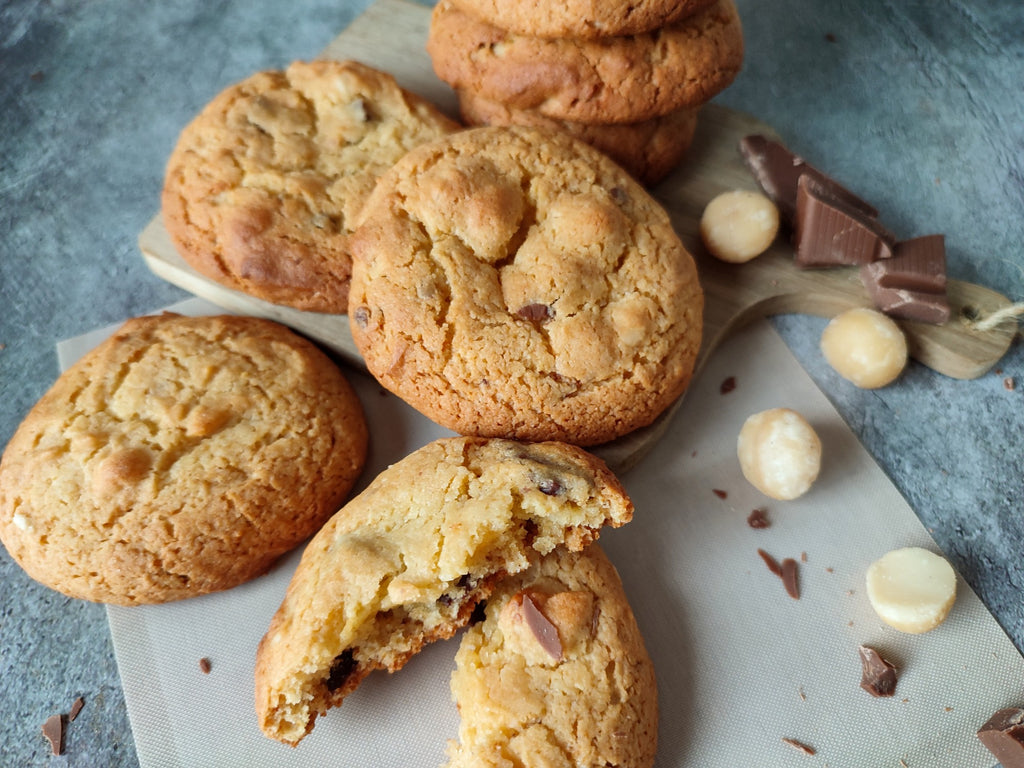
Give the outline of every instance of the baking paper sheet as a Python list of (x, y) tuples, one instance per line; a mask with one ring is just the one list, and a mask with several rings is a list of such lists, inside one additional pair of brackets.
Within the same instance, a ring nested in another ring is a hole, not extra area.
[[(633, 523), (602, 535), (601, 542), (621, 575), (657, 670), (661, 716), (657, 767), (716, 768), (802, 766), (924, 768), (990, 768), (995, 762), (973, 734), (996, 709), (1020, 704), (1024, 690), (1024, 660), (979, 600), (960, 579), (958, 599), (947, 622), (927, 635), (904, 635), (881, 624), (868, 605), (862, 576), (868, 564), (892, 548), (913, 545), (937, 549), (916, 516), (766, 322), (748, 327), (718, 350), (691, 388), (662, 441), (623, 480), (637, 507)], [(255, 723), (252, 674), (255, 650), (299, 560), (296, 550), (266, 576), (227, 592), (160, 606), (107, 608), (111, 630), (140, 763), (145, 768), (384, 766), (442, 765), (446, 740), (455, 736), (459, 720), (447, 686), (459, 637), (430, 646), (396, 674), (374, 673), (295, 749), (265, 739)], [(743, 481), (735, 456), (736, 435), (748, 414), (778, 405), (797, 409), (811, 422), (824, 442), (822, 475), (807, 496), (789, 503), (768, 500)], [(371, 454), (360, 488), (378, 471), (429, 441), (448, 434), (360, 373), (350, 373), (371, 422)], [(873, 645), (901, 671), (895, 697), (875, 700), (860, 688), (859, 644)], [(801, 598), (793, 601), (756, 552), (800, 559)], [(58, 345), (64, 367), (113, 329), (106, 329)], [(745, 521), (754, 507), (766, 507), (772, 527), (755, 531)], [(219, 309), (196, 298), (173, 308), (187, 314), (217, 313)], [(792, 738), (816, 750), (810, 757), (782, 742)], [(719, 385), (731, 375), (738, 386), (724, 395)], [(211, 660), (209, 675), (198, 668), (201, 657)]]

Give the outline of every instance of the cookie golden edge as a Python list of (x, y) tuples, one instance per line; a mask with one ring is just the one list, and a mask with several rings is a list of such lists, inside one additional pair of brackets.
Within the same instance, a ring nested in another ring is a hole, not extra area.
[(468, 622), (476, 605), (488, 595), (498, 580), (527, 568), (536, 558), (560, 546), (579, 551), (597, 538), (603, 526), (617, 527), (632, 519), (633, 506), (620, 482), (601, 460), (576, 447), (558, 443), (527, 444), (514, 441), (462, 437), (439, 439), (414, 452), (378, 475), (363, 492), (349, 501), (311, 540), (257, 651), (255, 670), (255, 707), (260, 728), (266, 736), (294, 746), (313, 730), (317, 718), (338, 705), (375, 669), (397, 670), (428, 642), (448, 637)]

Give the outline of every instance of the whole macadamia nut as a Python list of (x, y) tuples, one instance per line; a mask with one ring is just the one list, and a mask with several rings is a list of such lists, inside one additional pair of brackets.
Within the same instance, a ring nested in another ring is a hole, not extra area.
[(908, 357), (908, 349), (906, 339), (901, 329), (892, 319), (880, 312), (869, 308), (855, 308), (838, 315), (829, 322), (821, 337), (820, 348), (828, 363), (844, 378), (861, 388), (872, 389), (886, 386), (898, 377), (906, 365)]
[(737, 453), (743, 475), (753, 486), (766, 495), (777, 500), (792, 500), (807, 492), (819, 475), (822, 451), (820, 439), (809, 423), (796, 411), (786, 408), (774, 408), (752, 415), (745, 421), (737, 439)]
[(774, 242), (779, 226), (779, 212), (774, 203), (767, 197), (759, 193), (745, 190), (735, 190), (720, 194), (711, 200), (704, 210), (700, 224), (701, 238), (708, 251), (718, 259), (732, 263), (744, 263), (763, 253)]

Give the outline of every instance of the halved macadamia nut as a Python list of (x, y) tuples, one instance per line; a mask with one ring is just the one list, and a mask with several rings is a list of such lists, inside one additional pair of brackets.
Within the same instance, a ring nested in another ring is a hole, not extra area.
[(956, 592), (956, 577), (952, 566), (941, 556), (920, 547), (908, 547), (891, 551), (870, 565), (866, 574), (866, 584), (869, 601), (880, 619), (897, 630), (916, 635), (932, 630), (945, 620), (955, 600)]

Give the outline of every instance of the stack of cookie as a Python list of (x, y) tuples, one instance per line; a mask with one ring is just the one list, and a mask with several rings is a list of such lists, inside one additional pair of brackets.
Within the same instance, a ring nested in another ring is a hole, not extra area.
[(547, 4), (541, 11), (532, 3), (491, 0), (440, 0), (433, 13), (427, 47), (436, 75), (457, 90), (463, 119), (474, 126), (519, 124), (562, 129), (605, 152), (643, 183), (654, 184), (670, 172), (690, 148), (700, 107), (732, 82), (742, 65), (743, 40), (739, 17), (732, 0), (640, 0), (626, 4), (612, 0), (574, 0)]

